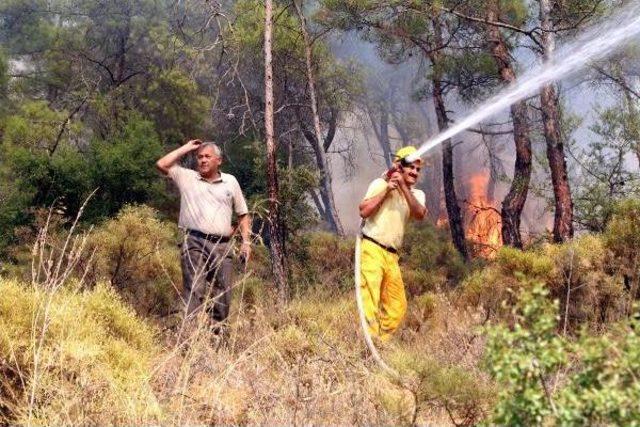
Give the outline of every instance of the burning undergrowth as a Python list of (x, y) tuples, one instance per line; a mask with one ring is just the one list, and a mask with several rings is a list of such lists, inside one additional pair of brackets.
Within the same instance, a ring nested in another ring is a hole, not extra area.
[(501, 224), (501, 219), (500, 212), (495, 208), (496, 202), (492, 196), (493, 191), (489, 191), (491, 177), (488, 171), (482, 171), (474, 174), (467, 180), (467, 198), (465, 201), (465, 233), (467, 239), (471, 244), (473, 255), (485, 258), (493, 258), (502, 245)]

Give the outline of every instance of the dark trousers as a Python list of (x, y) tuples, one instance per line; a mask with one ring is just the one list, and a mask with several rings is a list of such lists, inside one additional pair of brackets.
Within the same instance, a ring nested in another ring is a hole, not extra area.
[(204, 308), (214, 322), (221, 322), (228, 318), (231, 300), (232, 261), (228, 243), (219, 243), (188, 234), (184, 238), (181, 250), (181, 264), (183, 276), (183, 296), (186, 306), (186, 315), (190, 318), (194, 317)]

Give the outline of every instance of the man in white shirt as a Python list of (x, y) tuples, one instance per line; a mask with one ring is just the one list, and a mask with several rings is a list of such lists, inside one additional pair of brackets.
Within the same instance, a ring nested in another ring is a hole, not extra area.
[[(251, 252), (250, 240), (251, 226), (246, 203), (238, 182), (232, 175), (220, 172), (219, 168), (222, 163), (221, 151), (215, 143), (190, 140), (182, 146), (159, 159), (156, 164), (158, 169), (173, 180), (180, 192), (180, 203), (179, 226), (186, 234), (181, 250), (181, 264), (183, 276), (183, 295), (186, 306), (186, 316), (191, 319), (206, 306), (209, 315), (215, 325), (225, 321), (228, 316), (231, 300), (231, 283), (232, 263), (229, 241), (233, 233), (232, 216), (234, 210), (238, 218), (238, 224), (242, 238), (241, 255), (247, 263)], [(177, 163), (185, 155), (194, 151), (197, 159), (197, 171), (181, 167)], [(220, 327), (216, 326), (213, 331), (219, 331)]]

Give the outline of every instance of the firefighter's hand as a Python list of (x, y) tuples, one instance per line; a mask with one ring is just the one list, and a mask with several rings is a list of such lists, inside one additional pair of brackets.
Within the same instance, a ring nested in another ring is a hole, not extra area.
[(404, 183), (404, 179), (401, 173), (399, 172), (394, 172), (389, 179), (388, 188), (392, 189), (396, 189), (403, 185)]
[(398, 187), (398, 183), (392, 179), (389, 179), (388, 183), (387, 181), (387, 191), (391, 191), (397, 189)]

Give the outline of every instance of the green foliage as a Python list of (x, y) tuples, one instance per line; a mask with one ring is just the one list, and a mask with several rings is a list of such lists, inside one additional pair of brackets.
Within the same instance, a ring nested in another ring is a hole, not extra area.
[[(52, 110), (43, 101), (25, 103), (17, 114), (10, 116), (7, 120), (0, 150), (0, 197), (4, 203), (0, 207), (0, 227), (3, 237), (0, 241), (0, 249), (13, 240), (14, 227), (28, 224), (33, 218), (31, 210), (38, 207), (49, 207), (56, 201), (76, 212), (87, 193), (90, 181), (86, 161), (80, 152), (65, 138), (58, 138), (59, 126), (65, 113)], [(71, 132), (75, 131), (75, 126), (71, 126)]]
[(96, 140), (87, 147), (78, 147), (66, 135), (57, 141), (60, 119), (64, 114), (51, 110), (42, 101), (25, 105), (20, 113), (9, 118), (5, 130), (0, 161), (0, 197), (4, 202), (0, 208), (0, 227), (3, 231), (0, 248), (13, 240), (15, 227), (31, 224), (33, 220), (33, 209), (48, 208), (55, 203), (64, 209), (69, 218), (74, 218), (80, 207), (90, 192), (97, 188), (97, 193), (85, 212), (83, 219), (89, 221), (115, 214), (123, 206), (128, 203), (160, 202), (165, 197), (162, 182), (154, 167), (155, 160), (161, 156), (163, 150), (152, 124), (135, 116), (131, 117), (120, 132), (109, 140)]
[(574, 347), (574, 352), (580, 360), (580, 369), (571, 375), (567, 386), (558, 393), (558, 424), (571, 425), (640, 425), (640, 415), (637, 405), (640, 394), (640, 385), (637, 378), (640, 373), (640, 325), (637, 318), (622, 323), (609, 334), (601, 337), (582, 336)]
[(0, 5), (0, 16), (2, 16), (2, 25), (0, 25), (0, 43), (11, 53), (17, 53), (30, 52), (42, 50), (47, 48), (53, 37), (54, 33), (52, 24), (46, 20), (41, 11), (46, 8), (47, 2), (44, 0), (5, 0)]
[(460, 95), (463, 100), (467, 102), (472, 102), (486, 98), (495, 91), (500, 79), (498, 69), (494, 59), (488, 52), (464, 52), (454, 56), (446, 56), (439, 65), (440, 70), (444, 73), (460, 87)]
[(210, 108), (210, 103), (207, 97), (201, 94), (197, 83), (182, 71), (175, 69), (156, 71), (157, 76), (146, 88), (146, 95), (143, 100), (143, 105), (142, 109), (152, 117), (156, 128), (163, 141), (170, 142), (183, 142), (184, 137), (188, 135), (196, 135), (200, 133), (207, 113)]
[[(259, 141), (239, 140), (232, 144), (226, 144), (224, 154), (226, 161), (222, 168), (237, 178), (245, 195), (250, 199), (250, 205), (254, 206), (253, 213), (255, 222), (261, 222), (266, 216), (266, 210), (268, 206), (266, 198), (267, 191), (266, 164), (266, 157), (262, 153), (265, 147)], [(290, 238), (300, 231), (313, 225), (317, 222), (317, 216), (315, 210), (309, 205), (308, 196), (308, 189), (317, 187), (319, 179), (317, 174), (310, 166), (304, 165), (284, 168), (279, 161), (278, 170), (278, 175), (280, 194), (280, 213), (287, 232)]]
[[(49, 106), (46, 101), (31, 101), (21, 105), (19, 111), (7, 119), (3, 136), (3, 144), (15, 146), (43, 152), (53, 152), (56, 148), (56, 144), (60, 143), (58, 136), (60, 132), (60, 124), (64, 122), (68, 114), (64, 111), (56, 111)], [(72, 131), (77, 132), (78, 127), (72, 127)]]
[(618, 202), (626, 198), (640, 196), (640, 175), (628, 165), (627, 158), (634, 154), (640, 137), (640, 115), (627, 105), (621, 107), (606, 109), (599, 112), (599, 121), (590, 128), (597, 138), (585, 149), (576, 148), (576, 156), (581, 167), (579, 175), (575, 179), (578, 183), (574, 196), (576, 221), (583, 227), (592, 231), (603, 231), (611, 217)]
[(121, 209), (126, 203), (146, 203), (162, 200), (164, 189), (162, 180), (155, 169), (155, 161), (163, 155), (163, 148), (155, 131), (152, 123), (134, 115), (128, 121), (122, 131), (107, 141), (98, 140), (93, 143), (89, 154), (90, 162), (88, 166), (91, 171), (91, 185), (99, 189), (96, 195), (97, 203), (92, 204), (88, 215), (89, 219), (113, 215)]
[(565, 343), (556, 333), (557, 302), (550, 306), (545, 298), (549, 293), (540, 284), (521, 291), (519, 306), (513, 309), (514, 324), (512, 329), (505, 325), (498, 325), (488, 328), (487, 367), (499, 385), (498, 401), (491, 421), (501, 425), (541, 425), (546, 418), (552, 414), (547, 382), (551, 373), (557, 370), (567, 362)]
[(488, 327), (487, 367), (499, 385), (498, 400), (490, 422), (505, 425), (637, 425), (640, 421), (640, 413), (637, 409), (637, 401), (640, 396), (640, 387), (637, 380), (640, 370), (640, 339), (637, 319), (626, 319), (610, 332), (596, 338), (583, 331), (575, 342), (556, 334), (557, 324), (558, 304), (548, 302), (548, 291), (540, 284), (521, 290), (517, 306), (513, 310), (515, 322), (511, 327), (499, 324)]

